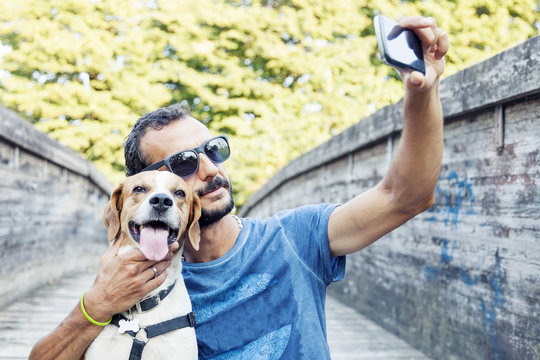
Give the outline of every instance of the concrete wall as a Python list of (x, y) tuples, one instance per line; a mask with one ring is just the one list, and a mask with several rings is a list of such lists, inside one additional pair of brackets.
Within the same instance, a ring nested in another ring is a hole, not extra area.
[[(348, 256), (346, 279), (330, 287), (331, 293), (426, 353), (438, 359), (540, 359), (540, 90), (540, 36), (443, 80), (440, 88), (445, 116), (444, 158), (437, 189), (436, 205), (361, 252)], [(381, 110), (289, 164), (278, 173), (258, 192), (252, 196), (241, 210), (241, 215), (265, 216), (282, 209), (315, 202), (343, 202), (380, 182), (386, 170), (401, 129), (401, 102)]]
[(4, 306), (35, 288), (69, 273), (82, 271), (89, 267), (97, 268), (99, 257), (107, 248), (105, 229), (101, 220), (102, 210), (112, 188), (94, 166), (76, 153), (60, 145), (35, 129), (31, 124), (0, 105), (0, 307)]

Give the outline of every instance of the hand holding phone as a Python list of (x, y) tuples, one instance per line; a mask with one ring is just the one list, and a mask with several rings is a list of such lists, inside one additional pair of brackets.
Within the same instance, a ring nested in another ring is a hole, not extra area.
[(421, 43), (416, 34), (412, 31), (399, 25), (394, 21), (382, 15), (377, 15), (374, 19), (374, 26), (378, 44), (379, 56), (383, 62), (399, 70), (408, 72), (413, 71), (417, 71), (425, 75), (425, 66)]

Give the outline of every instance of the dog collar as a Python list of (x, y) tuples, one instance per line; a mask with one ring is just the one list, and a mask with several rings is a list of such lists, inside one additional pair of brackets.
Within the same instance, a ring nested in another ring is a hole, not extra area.
[(159, 305), (161, 301), (165, 299), (175, 286), (176, 281), (167, 288), (161, 291), (155, 295), (147, 299), (141, 301), (135, 304), (129, 311), (136, 311), (140, 313), (151, 310), (152, 309)]

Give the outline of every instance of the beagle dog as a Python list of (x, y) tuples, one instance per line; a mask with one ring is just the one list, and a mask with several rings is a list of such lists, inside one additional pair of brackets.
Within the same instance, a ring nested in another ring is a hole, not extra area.
[(185, 241), (190, 241), (195, 250), (199, 250), (200, 230), (198, 222), (201, 213), (199, 198), (180, 177), (169, 172), (161, 171), (147, 171), (126, 178), (113, 192), (109, 203), (104, 207), (103, 220), (107, 229), (109, 242), (122, 241), (120, 253), (136, 247), (150, 260), (159, 261), (167, 255), (169, 245), (176, 241), (180, 241), (180, 249), (174, 255), (167, 271), (167, 277), (162, 285), (144, 297), (130, 309), (114, 316), (112, 320), (95, 339), (86, 351), (84, 358), (88, 360), (119, 359), (197, 359), (198, 353), (194, 327), (195, 320), (190, 301), (181, 273), (182, 269), (181, 255)]

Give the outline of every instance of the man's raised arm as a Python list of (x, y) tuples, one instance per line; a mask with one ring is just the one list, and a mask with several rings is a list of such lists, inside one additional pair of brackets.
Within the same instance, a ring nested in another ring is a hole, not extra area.
[(412, 29), (421, 40), (426, 66), (425, 76), (418, 72), (402, 73), (406, 91), (404, 102), (403, 119), (404, 123), (399, 145), (393, 158), (388, 171), (382, 181), (373, 188), (359, 195), (336, 209), (330, 217), (328, 226), (330, 249), (333, 256), (349, 254), (362, 249), (431, 206), (434, 200), (434, 194), (442, 160), (443, 136), (443, 118), (439, 95), (439, 78), (444, 69), (444, 58), (449, 46), (447, 33), (438, 28), (434, 19), (419, 17), (406, 17), (398, 20), (399, 25)]

